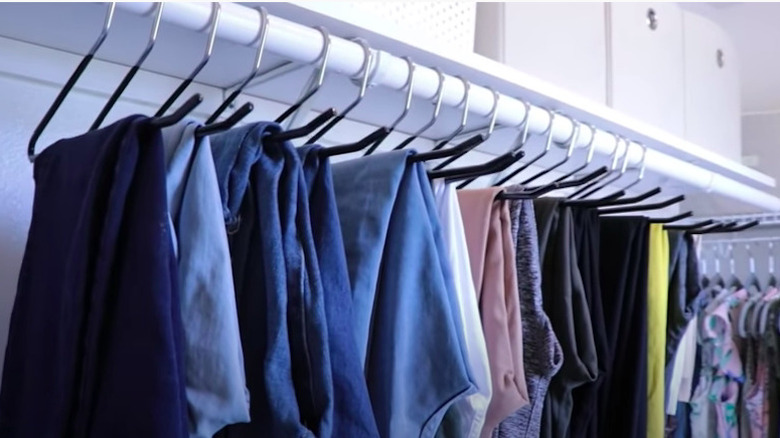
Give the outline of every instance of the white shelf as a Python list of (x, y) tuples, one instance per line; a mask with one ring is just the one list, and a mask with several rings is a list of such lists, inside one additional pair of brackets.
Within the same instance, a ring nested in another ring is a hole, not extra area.
[[(516, 126), (525, 116), (521, 99), (534, 105), (530, 114), (531, 132), (543, 132), (548, 123), (547, 108), (645, 144), (649, 149), (646, 161), (648, 176), (665, 185), (670, 184), (687, 193), (708, 192), (739, 200), (765, 211), (780, 211), (780, 199), (766, 192), (775, 185), (774, 179), (647, 124), (486, 58), (470, 53), (454, 53), (445, 48), (429, 47), (413, 35), (394, 35), (395, 30), (378, 23), (361, 23), (361, 16), (327, 2), (263, 3), (272, 15), (263, 67), (270, 68), (287, 61), (310, 63), (316, 60), (322, 48), (321, 35), (310, 26), (325, 26), (333, 36), (333, 48), (328, 67), (329, 74), (313, 108), (345, 107), (354, 97), (358, 89), (347, 77), (357, 73), (362, 63), (362, 53), (358, 45), (344, 39), (358, 36), (366, 38), (373, 49), (381, 50), (379, 74), (373, 80), (378, 86), (369, 90), (364, 101), (349, 118), (376, 125), (386, 125), (400, 114), (402, 98), (401, 90), (406, 80), (406, 64), (399, 56), (410, 56), (419, 67), (414, 89), (415, 101), (409, 115), (399, 127), (400, 132), (413, 132), (429, 117), (431, 105), (423, 101), (435, 95), (437, 76), (429, 67), (440, 67), (447, 75), (467, 77), (472, 83), (469, 129), (485, 126), (492, 104), (491, 87), (512, 99), (503, 99), (498, 121), (503, 126)], [(0, 35), (74, 53), (83, 53), (90, 47), (100, 28), (106, 5), (79, 3), (1, 3), (0, 8)], [(199, 60), (205, 44), (205, 31), (211, 7), (208, 3), (166, 3), (158, 42), (144, 66), (146, 70), (184, 79)], [(198, 82), (223, 88), (239, 82), (250, 71), (257, 37), (258, 17), (255, 11), (239, 4), (223, 3), (223, 13), (213, 58), (198, 78)], [(97, 58), (125, 65), (131, 65), (145, 45), (151, 18), (152, 3), (120, 3), (115, 23)], [(312, 69), (304, 68), (250, 89), (246, 94), (283, 102), (292, 102), (297, 98)], [(462, 98), (463, 88), (457, 80), (449, 79), (440, 122), (427, 134), (433, 138), (442, 137), (457, 125), (459, 110), (454, 109)], [(495, 154), (502, 153), (512, 137), (496, 135), (482, 150)], [(610, 136), (599, 132), (597, 150), (603, 158), (613, 150)], [(569, 135), (572, 125), (565, 119), (555, 124), (555, 139), (563, 142)], [(46, 73), (60, 81), (72, 72), (73, 66), (64, 64), (60, 70)], [(0, 72), (12, 69), (0, 54)], [(591, 139), (589, 130), (578, 143), (583, 146)], [(638, 149), (632, 150), (631, 161), (636, 163), (640, 154)]]

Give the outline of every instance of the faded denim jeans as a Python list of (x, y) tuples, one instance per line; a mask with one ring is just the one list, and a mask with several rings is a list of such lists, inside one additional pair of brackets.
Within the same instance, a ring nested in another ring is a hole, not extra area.
[(456, 321), (453, 313), (455, 296), (439, 244), (442, 240), (431, 189), (423, 165), (407, 163), (408, 150), (373, 155), (333, 165), (333, 179), (352, 288), (356, 341), (364, 362), (369, 391), (380, 436), (387, 437), (434, 436), (446, 411), (453, 402), (474, 390), (461, 346), (460, 322)]

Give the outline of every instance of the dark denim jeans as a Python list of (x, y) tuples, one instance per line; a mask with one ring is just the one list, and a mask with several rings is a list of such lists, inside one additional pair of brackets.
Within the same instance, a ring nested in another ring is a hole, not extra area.
[(135, 437), (186, 437), (188, 433), (184, 377), (182, 326), (177, 288), (176, 264), (168, 225), (163, 150), (160, 132), (149, 125), (146, 118), (133, 116), (97, 131), (55, 143), (35, 160), (36, 191), (33, 214), (12, 317), (0, 401), (0, 437), (94, 436)]
[(298, 149), (302, 158), (304, 174), (309, 195), (312, 233), (323, 290), (333, 379), (334, 398), (333, 437), (375, 437), (379, 436), (352, 328), (352, 303), (348, 273), (329, 160), (319, 158), (318, 151), (323, 148), (317, 146), (307, 146)]
[(408, 150), (370, 156), (333, 165), (333, 178), (351, 282), (356, 322), (355, 332), (359, 349), (365, 358), (365, 372), (379, 434), (384, 437), (434, 436), (444, 414), (452, 403), (472, 389), (453, 312), (453, 305), (437, 243), (438, 222), (429, 213), (429, 203), (433, 198), (423, 165), (407, 163)]
[(292, 144), (269, 142), (264, 135), (282, 130), (279, 125), (268, 123), (239, 128), (212, 138), (212, 148), (222, 191), (226, 222), (231, 233), (230, 241), (246, 375), (251, 400), (250, 409), (251, 423), (226, 427), (222, 433), (226, 437), (261, 436), (330, 436), (333, 411), (331, 373), (321, 282), (315, 269), (316, 259), (308, 214), (308, 199), (299, 158)]

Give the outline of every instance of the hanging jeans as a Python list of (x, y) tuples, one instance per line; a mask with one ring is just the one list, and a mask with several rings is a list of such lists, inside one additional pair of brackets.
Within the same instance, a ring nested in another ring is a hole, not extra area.
[(162, 130), (165, 151), (168, 201), (177, 252), (182, 318), (184, 322), (188, 409), (191, 437), (211, 437), (225, 425), (249, 421), (249, 395), (246, 386), (229, 250), (214, 163), (208, 136), (196, 139), (195, 133), (198, 122), (187, 120)]
[(247, 383), (251, 397), (250, 411), (251, 423), (232, 425), (223, 430), (222, 437), (331, 436), (332, 394), (331, 373), (323, 308), (319, 278), (310, 266), (314, 259), (308, 222), (308, 198), (297, 155), (291, 144), (269, 142), (266, 136), (281, 130), (280, 125), (259, 123), (231, 130), (212, 137), (212, 145), (228, 228)]
[(318, 268), (322, 279), (333, 380), (334, 400), (333, 437), (375, 437), (379, 436), (352, 328), (352, 299), (343, 240), (337, 209), (329, 159), (319, 159), (320, 146), (305, 146), (298, 149), (302, 158), (304, 175), (309, 194), (309, 201), (311, 212), (311, 227), (317, 255)]
[(332, 165), (333, 179), (352, 288), (354, 328), (359, 354), (365, 358), (364, 366), (373, 408), (380, 436), (387, 438), (404, 437), (432, 437), (436, 432), (444, 414), (453, 402), (474, 389), (470, 382), (465, 358), (461, 348), (461, 329), (453, 317), (454, 295), (443, 270), (436, 233), (440, 233), (438, 221), (431, 214), (435, 205), (424, 167), (420, 164), (407, 163), (408, 150), (373, 155)]
[(649, 221), (642, 217), (606, 217), (602, 219), (600, 247), (601, 259), (601, 287), (603, 298), (606, 331), (608, 335), (610, 356), (604, 359), (609, 361), (606, 368), (611, 370), (600, 389), (599, 402), (599, 437), (639, 437), (646, 436), (647, 389), (647, 287), (649, 240)]
[(597, 209), (573, 208), (572, 213), (574, 221), (575, 239), (577, 255), (577, 260), (583, 282), (584, 290), (588, 305), (598, 361), (598, 377), (592, 382), (584, 384), (573, 391), (573, 398), (574, 402), (570, 430), (570, 437), (575, 438), (583, 437), (598, 438), (598, 397), (599, 389), (608, 374), (607, 361), (600, 359), (609, 356), (607, 336), (604, 318), (601, 287), (600, 282), (600, 260), (599, 247), (601, 226)]
[(36, 185), (33, 215), (12, 316), (0, 400), (0, 437), (188, 437), (182, 326), (177, 285), (177, 268), (168, 224), (163, 147), (159, 130), (150, 126), (146, 117), (134, 116), (81, 136), (62, 140), (43, 151), (36, 159), (34, 170)]

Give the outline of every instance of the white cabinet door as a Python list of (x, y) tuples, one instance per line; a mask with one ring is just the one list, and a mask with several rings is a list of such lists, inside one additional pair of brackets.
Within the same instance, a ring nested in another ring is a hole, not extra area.
[(707, 18), (685, 11), (684, 16), (685, 78), (685, 136), (689, 140), (733, 160), (741, 161), (741, 109), (737, 53), (725, 31)]
[(607, 7), (608, 17), (608, 51), (610, 82), (608, 101), (612, 107), (640, 120), (682, 137), (685, 131), (684, 118), (684, 65), (682, 12), (679, 6), (673, 3), (608, 3)]
[(531, 3), (479, 2), (477, 8), (477, 22), (475, 51), (565, 89), (600, 103), (606, 103), (606, 48), (604, 3)]

